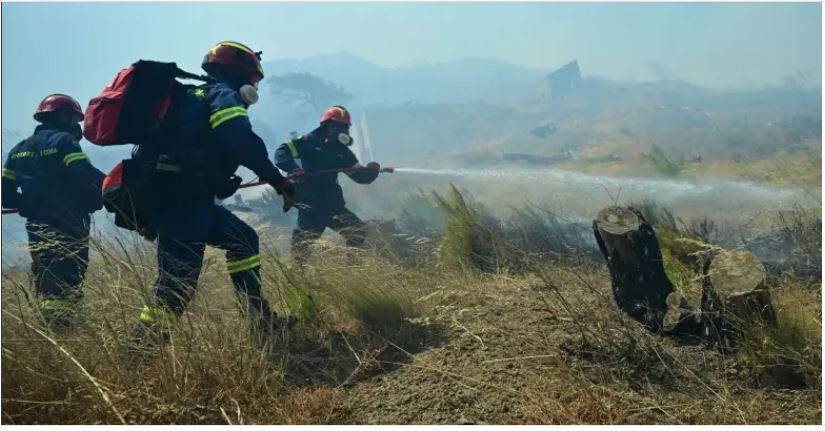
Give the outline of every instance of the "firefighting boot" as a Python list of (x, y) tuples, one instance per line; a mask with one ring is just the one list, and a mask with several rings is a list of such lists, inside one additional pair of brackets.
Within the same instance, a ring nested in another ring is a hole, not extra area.
[(41, 314), (48, 328), (56, 335), (65, 336), (74, 334), (76, 330), (79, 316), (78, 306), (79, 301), (79, 297), (64, 298), (46, 297), (41, 300), (39, 305)]
[(292, 328), (297, 322), (297, 318), (290, 315), (282, 317), (272, 311), (267, 300), (257, 297), (239, 295), (245, 299), (245, 308), (242, 312), (246, 315), (249, 322), (250, 333), (253, 340), (260, 345), (267, 345), (269, 342), (284, 336), (286, 331)]
[(127, 354), (146, 354), (154, 351), (168, 344), (170, 340), (170, 328), (175, 317), (172, 311), (157, 307), (145, 306), (140, 316), (140, 320), (133, 329), (124, 347)]
[(270, 348), (275, 341), (284, 339), (287, 332), (294, 327), (297, 322), (297, 318), (291, 315), (283, 316), (278, 316), (274, 311), (264, 315), (260, 315), (254, 317), (250, 315), (249, 323), (251, 336), (255, 343), (263, 347), (270, 346)]

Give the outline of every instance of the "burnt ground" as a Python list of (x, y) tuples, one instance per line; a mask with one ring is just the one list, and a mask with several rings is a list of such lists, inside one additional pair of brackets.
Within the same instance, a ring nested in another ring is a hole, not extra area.
[(353, 424), (608, 423), (819, 423), (821, 419), (821, 390), (783, 387), (766, 383), (738, 364), (736, 357), (694, 345), (685, 345), (645, 332), (610, 307), (606, 274), (594, 274), (586, 279), (574, 274), (558, 273), (560, 288), (545, 285), (536, 279), (495, 277), (476, 281), (461, 290), (439, 289), (425, 297), (432, 310), (417, 321), (420, 327), (437, 326), (431, 338), (422, 337), (417, 354), (392, 347), (377, 357), (370, 371), (339, 391), (324, 422)]

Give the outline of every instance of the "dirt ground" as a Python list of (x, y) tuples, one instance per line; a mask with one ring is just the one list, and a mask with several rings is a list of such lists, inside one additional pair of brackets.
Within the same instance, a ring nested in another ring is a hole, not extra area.
[[(606, 296), (591, 291), (609, 293), (606, 271), (581, 280), (578, 274), (556, 274), (560, 285), (567, 286), (556, 290), (533, 278), (493, 278), (461, 291), (435, 291), (426, 298), (432, 305), (433, 314), (421, 320), (431, 329), (414, 354), (396, 349), (380, 356), (373, 371), (339, 393), (324, 422), (356, 424), (609, 423), (819, 423), (821, 419), (821, 396), (819, 390), (790, 389), (755, 380), (739, 367), (734, 357), (693, 345), (683, 345), (642, 331), (624, 317), (607, 309)], [(594, 336), (597, 331), (609, 336)]]

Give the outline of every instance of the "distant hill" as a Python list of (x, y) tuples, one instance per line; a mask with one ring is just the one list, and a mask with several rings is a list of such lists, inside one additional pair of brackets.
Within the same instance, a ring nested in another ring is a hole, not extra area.
[[(495, 60), (465, 59), (401, 68), (383, 67), (344, 52), (297, 59), (281, 59), (263, 64), (268, 77), (291, 72), (308, 72), (345, 89), (353, 96), (348, 105), (357, 124), (366, 113), (374, 156), (380, 161), (400, 165), (436, 165), (477, 162), (507, 158), (511, 160), (555, 160), (561, 154), (585, 150), (594, 157), (611, 157), (615, 154), (635, 155), (653, 141), (666, 148), (683, 148), (687, 154), (710, 151), (733, 157), (751, 150), (754, 145), (762, 151), (769, 145), (779, 146), (773, 138), (786, 139), (776, 125), (807, 135), (821, 129), (820, 91), (788, 87), (743, 91), (712, 90), (681, 81), (629, 82), (614, 81), (588, 75), (587, 65), (572, 60), (553, 71), (527, 68)], [(266, 141), (270, 155), (292, 132), (305, 133), (316, 127), (320, 113), (308, 105), (288, 101), (274, 95), (266, 79), (260, 86), (261, 100), (248, 111), (255, 130)], [(108, 171), (117, 161), (128, 156), (130, 146), (105, 148), (82, 144), (100, 170)], [(4, 156), (15, 140), (26, 136), (31, 130), (2, 129)]]
[(299, 71), (305, 71), (345, 87), (355, 96), (353, 102), (359, 106), (404, 104), (412, 102), (421, 103), (458, 103), (482, 100), (493, 102), (520, 100), (536, 96), (536, 89), (540, 81), (549, 71), (526, 68), (495, 60), (479, 59), (464, 59), (397, 69), (383, 67), (343, 52), (338, 54), (315, 56), (304, 59), (286, 59), (265, 63), (265, 71), (270, 75)]
[[(345, 53), (299, 59), (284, 59), (264, 64), (269, 76), (292, 72), (308, 72), (347, 89), (354, 97), (348, 106), (357, 118), (367, 112), (375, 158), (398, 164), (444, 164), (481, 162), (486, 158), (450, 157), (464, 153), (521, 153), (553, 158), (570, 148), (578, 150), (606, 145), (604, 151), (595, 151), (596, 157), (607, 157), (633, 141), (624, 152), (634, 155), (654, 141), (665, 147), (684, 147), (689, 154), (696, 150), (720, 150), (734, 140), (754, 140), (745, 136), (729, 136), (743, 126), (755, 134), (761, 132), (755, 126), (786, 121), (795, 117), (818, 118), (820, 92), (783, 88), (737, 91), (712, 90), (681, 81), (621, 82), (589, 76), (586, 66), (573, 61), (553, 71), (524, 68), (493, 60), (469, 59), (397, 69), (383, 67)], [(307, 107), (285, 106), (274, 97), (263, 97), (261, 105), (250, 110), (250, 115), (268, 124), (276, 136), (285, 137), (289, 130), (304, 132), (317, 126), (317, 114)], [(566, 91), (546, 91), (561, 77), (576, 82)], [(555, 135), (539, 137), (531, 131), (553, 128)], [(726, 154), (742, 153), (742, 147)]]

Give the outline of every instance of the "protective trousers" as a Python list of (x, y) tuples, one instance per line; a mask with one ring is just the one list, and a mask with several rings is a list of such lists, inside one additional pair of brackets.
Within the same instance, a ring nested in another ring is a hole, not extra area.
[(89, 225), (85, 223), (69, 228), (65, 227), (61, 228), (48, 224), (27, 221), (26, 226), (29, 243), (29, 249), (32, 260), (32, 272), (42, 311), (54, 313), (72, 313), (77, 302), (82, 295), (81, 286), (88, 266), (89, 254)]
[(226, 251), (226, 263), (233, 285), (250, 317), (272, 318), (272, 313), (268, 302), (261, 297), (259, 242), (257, 233), (247, 224), (223, 207), (216, 205), (211, 200), (162, 210), (155, 218), (158, 233), (158, 256), (159, 276), (150, 304), (145, 307), (139, 319), (147, 324), (168, 326), (174, 318), (182, 314), (195, 292), (203, 261), (205, 246), (210, 245)]
[(297, 224), (298, 228), (293, 231), (291, 243), (291, 251), (295, 260), (299, 262), (305, 262), (309, 255), (309, 246), (323, 234), (324, 230), (328, 227), (339, 233), (345, 240), (347, 246), (356, 247), (363, 247), (366, 235), (364, 222), (348, 209), (342, 207), (337, 210), (330, 210), (310, 208), (306, 209), (299, 209)]

